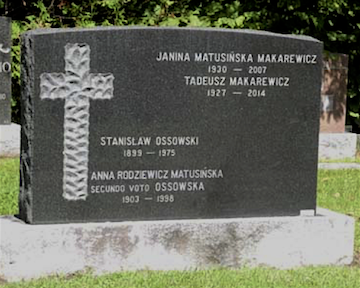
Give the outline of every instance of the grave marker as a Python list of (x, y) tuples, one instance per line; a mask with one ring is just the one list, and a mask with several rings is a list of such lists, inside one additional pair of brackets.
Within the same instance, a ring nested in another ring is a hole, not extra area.
[(321, 103), (320, 133), (345, 133), (346, 108), (347, 87), (348, 77), (348, 55), (332, 53), (329, 53), (324, 56), (323, 78), (322, 82)]
[(0, 125), (11, 124), (11, 19), (7, 17), (0, 17)]
[(104, 28), (67, 30), (37, 30), (25, 34), (22, 41), (24, 54), (23, 81), (22, 177), (20, 200), (20, 217), (29, 223), (51, 223), (105, 221), (245, 217), (294, 215), (314, 213), (316, 205), (316, 185), (322, 58), (322, 43), (310, 37), (290, 36), (264, 32), (213, 29)]
[[(28, 32), (23, 36), (22, 99), (22, 136), (20, 218), (33, 224), (46, 223), (50, 225), (33, 226), (8, 216), (0, 217), (1, 234), (0, 249), (0, 273), (4, 279), (11, 281), (64, 273), (73, 273), (90, 269), (96, 274), (119, 271), (140, 270), (188, 270), (215, 267), (268, 266), (282, 268), (290, 268), (308, 265), (347, 265), (353, 262), (354, 218), (319, 208), (315, 215), (322, 59), (322, 43), (310, 37), (299, 37), (247, 30), (115, 27), (109, 28), (44, 30)], [(79, 224), (71, 222), (101, 222)]]

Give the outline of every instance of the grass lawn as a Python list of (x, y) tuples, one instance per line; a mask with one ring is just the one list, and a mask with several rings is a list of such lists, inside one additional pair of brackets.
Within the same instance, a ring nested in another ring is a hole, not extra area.
[(318, 161), (321, 163), (360, 163), (360, 158), (358, 155), (355, 159), (349, 158), (341, 159), (337, 160), (321, 159)]
[[(182, 272), (152, 272), (148, 271), (115, 273), (98, 277), (94, 276), (90, 273), (83, 273), (67, 276), (50, 277), (29, 282), (9, 283), (0, 283), (1, 288), (15, 287), (20, 288), (74, 288), (124, 287), (128, 288), (135, 287), (159, 288), (168, 287), (220, 288), (237, 287), (276, 288), (308, 288), (312, 287), (327, 288), (339, 288), (346, 287), (353, 288), (360, 287), (360, 265), (356, 260), (353, 265), (346, 267), (311, 267), (289, 270), (279, 270), (267, 268), (245, 269), (217, 269), (204, 271)], [(318, 174), (318, 205), (322, 207), (337, 211), (353, 216), (356, 220), (356, 228), (355, 251), (359, 256), (360, 248), (360, 170), (320, 170)], [(17, 197), (19, 181), (19, 161), (12, 159), (0, 159), (0, 215), (17, 214)]]
[(9, 215), (18, 213), (18, 201), (17, 197), (19, 189), (19, 159), (12, 159), (0, 158), (0, 215)]
[(185, 272), (156, 272), (144, 271), (131, 273), (127, 272), (111, 274), (99, 277), (95, 277), (90, 274), (79, 274), (72, 277), (60, 277), (46, 278), (29, 282), (6, 284), (1, 288), (92, 288), (200, 288), (230, 288), (234, 287), (241, 288), (314, 288), (355, 288), (360, 287), (360, 269), (356, 268), (320, 267), (314, 268), (310, 267), (293, 270), (281, 271), (280, 270), (260, 268), (254, 269), (241, 269), (237, 270), (221, 269), (203, 271)]
[(317, 193), (318, 201), (317, 200), (318, 206), (331, 209), (331, 210), (340, 212), (351, 216), (356, 219), (356, 226), (355, 249), (360, 252), (360, 170), (355, 170), (351, 169), (349, 170), (319, 170), (318, 175), (318, 189)]

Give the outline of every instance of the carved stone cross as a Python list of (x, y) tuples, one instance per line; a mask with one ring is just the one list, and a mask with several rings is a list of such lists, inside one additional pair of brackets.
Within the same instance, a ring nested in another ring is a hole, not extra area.
[(113, 96), (113, 83), (114, 77), (111, 73), (105, 74), (94, 74), (90, 73), (90, 47), (86, 44), (67, 44), (65, 47), (65, 73), (43, 73), (40, 77), (40, 99), (65, 99), (64, 124), (64, 141), (63, 184), (63, 197), (68, 200), (86, 200), (88, 193), (88, 165), (89, 143), (89, 117), (90, 99), (96, 100), (111, 99)]

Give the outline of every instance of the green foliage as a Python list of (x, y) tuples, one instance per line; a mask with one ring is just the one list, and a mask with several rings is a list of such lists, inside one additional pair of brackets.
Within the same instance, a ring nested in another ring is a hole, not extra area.
[(360, 3), (355, 0), (282, 0), (278, 1), (266, 0), (249, 1), (201, 0), (184, 0), (180, 1), (162, 0), (157, 1), (151, 0), (142, 1), (138, 0), (68, 0), (6, 1), (0, 0), (0, 14), (7, 14), (14, 18), (13, 30), (13, 73), (14, 77), (13, 86), (13, 119), (19, 121), (19, 103), (18, 105), (20, 81), (18, 73), (20, 60), (19, 55), (19, 34), (24, 31), (39, 28), (79, 27), (141, 25), (146, 26), (215, 27), (237, 29), (261, 29), (281, 33), (310, 35), (324, 42), (324, 49), (333, 52), (350, 54), (349, 77), (348, 120), (360, 126), (360, 58), (358, 44), (360, 37)]

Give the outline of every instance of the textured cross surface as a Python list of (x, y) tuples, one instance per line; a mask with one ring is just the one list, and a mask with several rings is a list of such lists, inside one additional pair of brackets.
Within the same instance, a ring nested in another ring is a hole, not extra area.
[(65, 99), (64, 124), (64, 132), (63, 193), (63, 197), (68, 200), (86, 200), (88, 193), (88, 164), (89, 142), (89, 117), (90, 99), (111, 99), (113, 96), (113, 83), (114, 77), (111, 73), (103, 74), (94, 74), (90, 73), (90, 47), (86, 44), (82, 44), (74, 43), (65, 45), (65, 73), (43, 73), (40, 77), (40, 99)]

